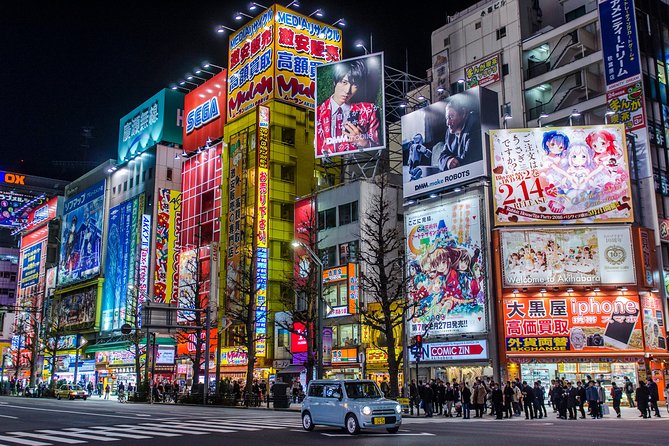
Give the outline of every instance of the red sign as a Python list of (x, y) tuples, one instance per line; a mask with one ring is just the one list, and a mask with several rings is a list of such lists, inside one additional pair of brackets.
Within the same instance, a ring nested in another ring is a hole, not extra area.
[(307, 352), (308, 347), (307, 344), (306, 332), (307, 332), (305, 324), (297, 322), (292, 327), (299, 333), (291, 332), (291, 352), (294, 353)]
[(22, 229), (25, 231), (29, 231), (55, 218), (57, 214), (58, 197), (52, 197), (48, 202), (32, 210), (28, 215), (27, 221)]
[(194, 152), (197, 148), (206, 146), (208, 139), (214, 140), (223, 136), (223, 130), (225, 122), (225, 109), (227, 82), (227, 71), (223, 70), (187, 94), (184, 98), (184, 114), (185, 120), (183, 128), (183, 149), (187, 152)]

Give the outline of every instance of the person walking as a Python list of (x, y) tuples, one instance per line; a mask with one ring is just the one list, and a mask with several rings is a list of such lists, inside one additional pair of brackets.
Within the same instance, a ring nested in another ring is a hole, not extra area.
[(107, 400), (108, 400), (110, 395), (111, 389), (111, 388), (110, 384), (106, 384), (105, 388), (105, 392), (104, 399)]
[(599, 393), (597, 389), (593, 380), (588, 381), (588, 386), (586, 390), (586, 397), (587, 399), (591, 417), (594, 419), (601, 418), (599, 404), (600, 404)]
[(617, 418), (621, 418), (621, 414), (620, 405), (622, 398), (623, 393), (622, 388), (618, 387), (615, 381), (611, 385), (610, 395), (612, 399), (613, 407), (617, 415)]
[(523, 380), (522, 395), (523, 401), (523, 405), (525, 412), (526, 419), (535, 419), (534, 406), (534, 395), (533, 388), (529, 386), (527, 382)]
[(649, 406), (649, 394), (647, 386), (643, 380), (640, 380), (636, 389), (636, 405), (640, 413), (639, 417), (647, 418), (651, 418)]
[(628, 403), (630, 408), (634, 408), (635, 406), (633, 397), (634, 391), (634, 386), (630, 379), (626, 376), (624, 378), (624, 391), (626, 395)]
[(657, 385), (650, 377), (647, 381), (648, 393), (649, 393), (650, 409), (655, 412), (655, 417), (661, 417), (658, 405), (659, 395), (659, 390)]
[(606, 392), (602, 385), (600, 380), (597, 380), (595, 386), (597, 390), (599, 399), (599, 418), (601, 418), (605, 415), (609, 415), (609, 409), (607, 403)]
[(496, 415), (496, 419), (503, 419), (503, 407), (504, 395), (502, 391), (497, 383), (492, 383), (491, 401), (494, 412)]
[(415, 405), (417, 411), (416, 415), (418, 415), (419, 406), (419, 402), (418, 392), (415, 379), (412, 379), (409, 387), (410, 409), (410, 414), (413, 415), (413, 410)]
[(541, 385), (541, 381), (536, 381), (533, 389), (534, 399), (534, 403), (535, 417), (540, 418), (547, 417), (546, 409), (544, 405), (545, 397), (545, 389)]
[(462, 384), (461, 396), (462, 402), (462, 419), (470, 419), (470, 409), (472, 393), (466, 382)]

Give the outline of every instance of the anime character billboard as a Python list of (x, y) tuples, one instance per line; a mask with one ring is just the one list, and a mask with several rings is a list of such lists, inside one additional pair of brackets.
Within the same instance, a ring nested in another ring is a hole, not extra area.
[(443, 201), (439, 204), (416, 209), (406, 215), (407, 256), (409, 279), (409, 299), (417, 305), (410, 321), (410, 335), (420, 334), (431, 335), (453, 335), (483, 333), (487, 331), (487, 302), (486, 271), (482, 249), (482, 220), (480, 198), (477, 193), (460, 199)]
[(522, 224), (628, 222), (633, 221), (632, 198), (624, 126), (619, 125), (603, 126), (495, 130), (490, 132), (492, 157), (493, 191), (496, 224), (503, 225)]

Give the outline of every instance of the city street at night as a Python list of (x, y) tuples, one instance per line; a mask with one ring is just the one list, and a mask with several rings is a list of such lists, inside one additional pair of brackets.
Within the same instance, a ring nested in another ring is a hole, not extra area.
[(505, 420), (496, 420), (490, 416), (480, 419), (406, 417), (399, 432), (393, 435), (382, 431), (364, 431), (354, 438), (341, 429), (319, 426), (312, 432), (302, 430), (297, 404), (290, 410), (279, 410), (207, 407), (153, 404), (120, 404), (115, 400), (96, 399), (69, 401), (0, 397), (0, 445), (40, 446), (74, 444), (96, 444), (117, 441), (125, 445), (156, 445), (167, 446), (189, 444), (207, 445), (222, 444), (269, 445), (322, 443), (379, 445), (386, 444), (392, 437), (392, 445), (436, 445), (443, 444), (474, 445), (493, 444), (501, 446), (534, 443), (545, 445), (559, 445), (568, 442), (578, 444), (634, 445), (665, 445), (669, 415), (663, 418), (639, 419), (637, 410), (624, 408), (621, 420), (608, 416), (601, 420), (588, 419), (575, 421), (559, 420), (551, 412), (545, 420), (526, 420), (522, 417)]

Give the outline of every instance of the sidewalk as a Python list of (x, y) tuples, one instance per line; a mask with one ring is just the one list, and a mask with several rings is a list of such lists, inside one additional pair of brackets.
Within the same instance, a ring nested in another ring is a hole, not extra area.
[[(553, 412), (552, 408), (546, 407), (547, 413), (547, 417), (531, 419), (527, 420), (523, 411), (520, 416), (514, 416), (509, 419), (503, 419), (506, 421), (550, 421), (570, 421), (568, 420), (560, 420), (557, 413)], [(626, 407), (621, 407), (621, 419), (641, 419), (639, 409)], [(457, 422), (464, 419), (455, 416), (455, 410), (453, 410), (454, 416), (451, 418), (435, 413), (432, 418), (441, 419), (448, 422)], [(471, 416), (469, 420), (493, 420), (497, 417), (490, 415), (490, 408), (482, 418), (474, 418), (474, 410), (471, 411)], [(663, 403), (659, 408), (660, 409), (661, 419), (669, 420), (669, 413)], [(409, 414), (402, 414), (403, 418), (427, 418), (424, 411), (421, 410), (420, 415), (416, 417), (415, 410), (413, 415)], [(610, 413), (603, 416), (603, 419), (617, 419), (615, 411), (610, 406)], [(593, 420), (587, 414), (587, 407), (586, 409), (586, 419), (581, 421)], [(580, 413), (577, 413), (578, 419), (580, 420)], [(653, 414), (652, 419), (658, 419)]]

